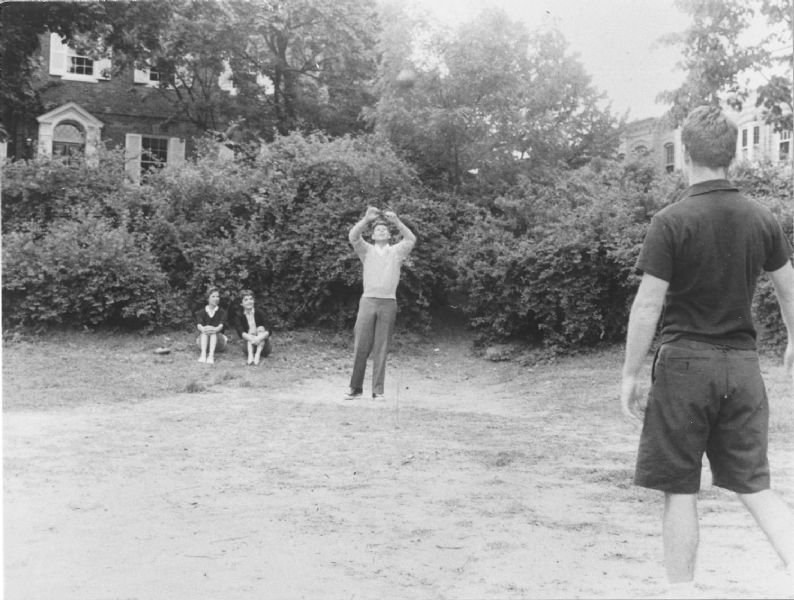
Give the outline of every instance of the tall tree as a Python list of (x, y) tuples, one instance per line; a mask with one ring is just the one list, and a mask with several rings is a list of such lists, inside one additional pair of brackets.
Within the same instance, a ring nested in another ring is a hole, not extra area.
[[(739, 111), (753, 94), (757, 106), (765, 105), (767, 122), (774, 124), (777, 129), (791, 129), (792, 41), (792, 0), (677, 0), (676, 5), (692, 17), (692, 25), (684, 31), (661, 38), (663, 43), (681, 47), (683, 58), (678, 65), (687, 72), (685, 80), (678, 88), (660, 93), (659, 100), (671, 104), (670, 117), (678, 124), (695, 106), (702, 104), (719, 104), (724, 101)], [(754, 23), (761, 19), (766, 23), (766, 35), (748, 44), (748, 35)], [(768, 79), (761, 86), (751, 82), (753, 77), (763, 76)]]
[(321, 129), (336, 135), (361, 130), (364, 124), (359, 119), (361, 108), (375, 101), (369, 88), (376, 69), (375, 45), (380, 28), (373, 0), (275, 0), (259, 3), (251, 3), (245, 0), (228, 0), (228, 6), (237, 26), (231, 63), (235, 81), (246, 87), (253, 85), (258, 79), (266, 81), (269, 92), (262, 99), (279, 133), (284, 134), (295, 129)]
[[(478, 177), (509, 181), (521, 172), (539, 177), (549, 167), (577, 167), (594, 156), (609, 156), (618, 143), (618, 120), (606, 109), (598, 108), (602, 98), (591, 86), (590, 79), (576, 57), (569, 56), (564, 38), (556, 31), (530, 32), (523, 23), (511, 20), (503, 11), (490, 9), (453, 31), (400, 15), (399, 5), (391, 5), (388, 23), (395, 30), (384, 37), (384, 44), (392, 43), (396, 46), (382, 48), (381, 95), (377, 108), (369, 113), (379, 131), (388, 136), (417, 167), (425, 180), (439, 185), (457, 187), (465, 181), (468, 173), (477, 171)], [(401, 85), (396, 74), (407, 67), (416, 73), (414, 87)]]

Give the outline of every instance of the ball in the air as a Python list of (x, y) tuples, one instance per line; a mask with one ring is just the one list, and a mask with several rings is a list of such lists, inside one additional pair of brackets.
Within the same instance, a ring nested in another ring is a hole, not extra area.
[(403, 69), (398, 74), (395, 81), (397, 86), (402, 89), (409, 89), (413, 87), (416, 80), (416, 76), (415, 72), (411, 69)]

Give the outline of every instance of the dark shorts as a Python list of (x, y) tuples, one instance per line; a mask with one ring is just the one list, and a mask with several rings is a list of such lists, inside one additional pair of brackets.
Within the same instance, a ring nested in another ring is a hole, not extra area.
[(757, 353), (752, 350), (736, 350), (695, 341), (680, 340), (662, 345), (654, 362), (651, 391), (649, 395), (640, 442), (634, 481), (638, 485), (671, 493), (690, 494), (699, 492), (703, 453), (707, 455), (713, 475), (713, 484), (740, 493), (753, 493), (770, 488), (769, 466), (767, 457), (769, 412), (767, 397), (761, 374)]

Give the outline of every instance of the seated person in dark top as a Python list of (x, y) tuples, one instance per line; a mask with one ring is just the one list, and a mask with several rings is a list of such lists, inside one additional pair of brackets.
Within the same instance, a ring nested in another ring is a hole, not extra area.
[(239, 335), (245, 343), (245, 349), (247, 353), (247, 365), (259, 365), (261, 355), (266, 357), (271, 353), (270, 333), (266, 327), (264, 312), (260, 309), (255, 308), (253, 291), (243, 290), (241, 304), (243, 310), (236, 316), (235, 327)]
[(218, 288), (209, 288), (207, 299), (207, 305), (195, 313), (195, 318), (199, 334), (197, 342), (201, 352), (198, 362), (212, 364), (214, 363), (214, 355), (216, 351), (221, 352), (225, 350), (227, 342), (226, 335), (222, 333), (227, 316), (226, 311), (219, 307), (220, 296)]

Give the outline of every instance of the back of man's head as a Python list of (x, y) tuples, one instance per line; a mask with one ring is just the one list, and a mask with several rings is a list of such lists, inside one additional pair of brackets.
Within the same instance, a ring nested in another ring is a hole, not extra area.
[(719, 107), (706, 105), (695, 108), (687, 117), (682, 127), (681, 140), (694, 164), (714, 169), (728, 167), (735, 156), (738, 131), (737, 126), (723, 113)]

